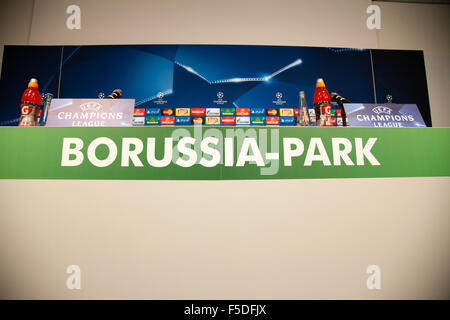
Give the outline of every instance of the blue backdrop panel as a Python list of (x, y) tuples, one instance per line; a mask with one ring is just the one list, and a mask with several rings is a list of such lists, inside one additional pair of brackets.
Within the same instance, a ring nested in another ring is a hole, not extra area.
[(428, 126), (432, 126), (431, 118), (424, 59), (422, 51), (390, 50), (373, 50), (373, 59), (375, 78), (375, 83), (377, 94), (377, 102), (382, 103), (386, 102), (386, 97), (388, 94), (392, 95), (394, 103), (411, 104), (418, 104), (423, 119)]
[(62, 46), (5, 46), (4, 50), (0, 83), (0, 125), (18, 125), (20, 118), (20, 106), (22, 94), (27, 87), (30, 78), (34, 77), (38, 79), (41, 92), (50, 92), (56, 95), (58, 88), (59, 71), (61, 52)]
[(423, 55), (421, 51), (368, 50), (364, 49), (273, 46), (213, 45), (112, 45), (104, 46), (5, 46), (0, 91), (2, 106), (0, 110), (0, 125), (17, 125), (20, 112), (20, 98), (30, 77), (38, 78), (41, 92), (50, 92), (61, 98), (96, 98), (101, 91), (107, 95), (116, 88), (123, 89), (123, 98), (135, 98), (137, 107), (150, 107), (158, 100), (164, 100), (167, 107), (205, 107), (219, 105), (229, 107), (255, 107), (298, 106), (298, 91), (305, 90), (308, 104), (311, 108), (316, 78), (323, 77), (328, 90), (337, 92), (356, 103), (374, 103), (376, 87), (378, 102), (385, 102), (386, 93), (391, 93), (396, 103), (417, 103), (427, 125), (431, 125)]

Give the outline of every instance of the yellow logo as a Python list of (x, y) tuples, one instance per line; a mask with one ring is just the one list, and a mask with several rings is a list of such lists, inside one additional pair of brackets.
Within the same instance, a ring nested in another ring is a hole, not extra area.
[(177, 108), (176, 111), (176, 116), (190, 116), (190, 109), (188, 108)]
[(219, 125), (220, 123), (220, 117), (206, 117), (206, 124), (213, 125)]
[(281, 108), (280, 111), (280, 116), (294, 116), (294, 110), (292, 109), (287, 109)]

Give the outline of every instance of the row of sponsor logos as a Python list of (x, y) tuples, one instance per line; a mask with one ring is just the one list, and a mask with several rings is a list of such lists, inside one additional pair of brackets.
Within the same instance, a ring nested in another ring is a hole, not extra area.
[[(298, 113), (298, 108), (200, 108), (134, 108), (133, 126), (158, 125), (208, 125), (212, 126), (221, 125), (254, 125), (295, 126)], [(315, 125), (316, 117), (313, 109), (309, 109), (309, 116), (311, 121), (311, 125)], [(339, 125), (342, 121), (341, 115), (333, 114), (334, 125)]]
[[(275, 116), (288, 117), (297, 116), (298, 112), (298, 108), (222, 108), (134, 108), (134, 116), (206, 116), (210, 117), (225, 116)], [(315, 112), (311, 108), (310, 112)]]
[(294, 116), (287, 117), (269, 116), (221, 116), (223, 117), (216, 116), (210, 117), (182, 116), (179, 117), (175, 116), (146, 116), (144, 117), (134, 117), (133, 122), (133, 126), (156, 125), (178, 125), (182, 126), (191, 125), (200, 125), (215, 126), (222, 125), (227, 126), (240, 125), (258, 125), (262, 126), (266, 125), (283, 126), (294, 126), (296, 123)]
[[(134, 108), (134, 117), (141, 116), (274, 116), (287, 117), (298, 116), (298, 108), (225, 108)], [(331, 117), (342, 117), (342, 113), (341, 109), (331, 108)], [(309, 117), (315, 118), (316, 117), (314, 109), (308, 109)]]

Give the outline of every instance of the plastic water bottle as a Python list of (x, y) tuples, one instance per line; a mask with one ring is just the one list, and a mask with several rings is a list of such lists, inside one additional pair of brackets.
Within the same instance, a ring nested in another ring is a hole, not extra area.
[(300, 91), (299, 93), (299, 97), (300, 101), (299, 100), (298, 120), (298, 125), (301, 126), (308, 126), (310, 125), (308, 108), (307, 105), (305, 97), (305, 93), (304, 91)]
[(21, 116), (19, 126), (38, 126), (38, 119), (40, 115), (41, 96), (38, 90), (38, 83), (36, 79), (32, 78), (28, 84), (28, 88), (24, 92), (22, 96), (21, 103)]

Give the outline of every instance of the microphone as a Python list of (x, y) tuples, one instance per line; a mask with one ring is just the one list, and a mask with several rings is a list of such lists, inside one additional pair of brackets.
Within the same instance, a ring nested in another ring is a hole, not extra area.
[(339, 104), (348, 103), (352, 103), (349, 100), (341, 96), (337, 93), (336, 92), (332, 92), (331, 95), (331, 101)]
[(121, 98), (122, 94), (122, 90), (120, 89), (115, 89), (111, 94), (106, 97), (108, 99), (117, 99)]
[(345, 103), (351, 103), (349, 100), (341, 96), (337, 93), (336, 92), (332, 92), (331, 95), (331, 101), (334, 102), (335, 102), (340, 106), (342, 114), (343, 125), (344, 127), (347, 126), (347, 117), (344, 106), (342, 105)]

